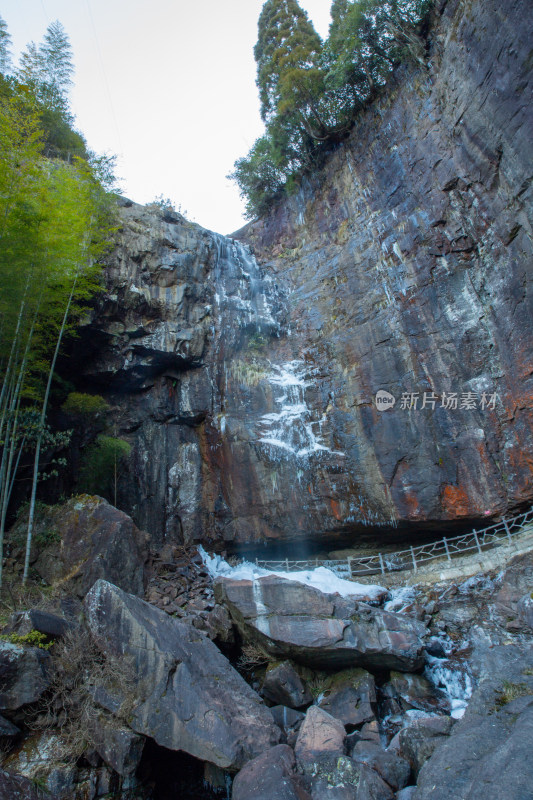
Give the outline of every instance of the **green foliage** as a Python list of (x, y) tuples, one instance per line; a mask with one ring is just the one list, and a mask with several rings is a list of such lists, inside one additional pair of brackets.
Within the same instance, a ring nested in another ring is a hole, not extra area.
[(267, 344), (267, 340), (265, 336), (258, 332), (254, 332), (249, 338), (248, 345), (248, 349), (258, 352), (262, 351)]
[[(66, 459), (49, 456), (67, 445), (70, 432), (52, 433), (45, 422), (57, 357), (64, 338), (73, 333), (91, 298), (100, 288), (100, 260), (110, 246), (115, 226), (116, 199), (107, 192), (113, 183), (111, 157), (97, 157), (86, 151), (84, 139), (73, 130), (67, 97), (73, 69), (69, 41), (60, 23), (51, 24), (40, 46), (30, 42), (14, 77), (0, 75), (0, 578), (2, 562), (2, 545), (7, 509), (23, 451), (34, 450), (34, 469), (28, 528), (27, 558), (30, 551), (37, 479), (50, 478)], [(39, 457), (47, 449), (47, 473), (39, 472)], [(0, 58), (5, 44), (5, 25), (0, 24)]]
[(80, 475), (80, 491), (92, 494), (98, 494), (108, 499), (116, 505), (117, 483), (121, 468), (125, 460), (129, 457), (131, 450), (130, 444), (124, 440), (104, 435), (99, 435), (94, 443), (87, 448), (83, 465)]
[(44, 548), (49, 546), (53, 544), (59, 544), (61, 541), (61, 537), (58, 531), (54, 529), (47, 528), (35, 534), (33, 540), (35, 544), (39, 548)]
[(20, 62), (17, 72), (17, 78), (21, 84), (28, 86), (33, 95), (44, 108), (60, 112), (64, 114), (68, 113), (68, 93), (72, 84), (72, 75), (74, 71), (71, 46), (62, 25), (57, 20), (49, 25), (42, 42), (38, 45), (33, 42), (29, 43), (25, 52), (21, 54)]
[(0, 635), (0, 639), (4, 640), (16, 645), (25, 645), (39, 648), (44, 650), (48, 650), (53, 646), (54, 642), (53, 640), (49, 640), (46, 635), (36, 630), (32, 630), (26, 634), (22, 635), (15, 633)]
[(253, 52), (257, 65), (257, 82), (260, 97), (262, 118), (266, 123), (279, 112), (292, 110), (299, 100), (296, 96), (300, 92), (312, 91), (312, 87), (317, 71), (316, 65), (321, 51), (321, 41), (305, 11), (301, 9), (296, 0), (267, 0), (264, 5), (258, 23), (258, 40)]
[(91, 417), (109, 410), (109, 406), (102, 396), (98, 395), (93, 395), (77, 392), (70, 392), (62, 406), (62, 410), (69, 413), (85, 415)]
[(258, 139), (247, 156), (238, 160), (230, 178), (236, 181), (246, 202), (246, 213), (249, 218), (262, 214), (284, 193), (291, 193), (298, 186), (301, 175), (318, 164), (327, 150), (344, 138), (350, 130), (359, 111), (382, 90), (394, 66), (407, 57), (424, 63), (424, 45), (420, 36), (421, 26), (434, 0), (334, 0), (331, 10), (332, 20), (328, 39), (324, 44), (296, 0), (266, 0), (260, 16), (258, 30), (258, 41), (254, 50), (262, 117), (266, 125), (265, 135)]
[(11, 64), (10, 45), (11, 47), (11, 37), (7, 29), (7, 25), (0, 15), (0, 73), (5, 74), (10, 70)]

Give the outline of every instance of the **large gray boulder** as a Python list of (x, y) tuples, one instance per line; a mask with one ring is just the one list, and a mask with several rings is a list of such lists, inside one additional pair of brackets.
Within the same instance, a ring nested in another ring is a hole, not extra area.
[[(12, 774), (0, 768), (0, 800), (43, 800), (43, 795), (32, 781), (24, 776)], [(47, 792), (46, 796), (47, 800), (56, 800), (51, 794)]]
[(437, 747), (444, 743), (452, 730), (453, 722), (452, 718), (447, 716), (428, 716), (428, 717), (415, 720), (410, 724), (399, 731), (398, 738), (398, 754), (410, 763), (415, 779), (425, 762), (429, 759)]
[(486, 800), (492, 798), (511, 800), (533, 800), (533, 784), (530, 766), (533, 743), (533, 677), (531, 668), (533, 653), (533, 647), (521, 650), (517, 647), (501, 645), (485, 651), (480, 684), (473, 694), (464, 717), (456, 723), (450, 736), (437, 748), (421, 769), (414, 800)]
[(110, 581), (126, 591), (141, 595), (144, 590), (144, 565), (148, 555), (147, 536), (138, 528), (130, 517), (100, 497), (85, 494), (73, 497), (64, 504), (45, 511), (39, 522), (39, 526), (54, 530), (60, 538), (60, 543), (54, 542), (40, 551), (33, 566), (39, 575), (48, 583), (67, 582), (71, 592), (82, 598), (97, 580), (101, 578)]
[(376, 704), (376, 694), (374, 678), (368, 671), (358, 668), (338, 672), (326, 680), (323, 691), (321, 693), (322, 697), (318, 705), (334, 717), (342, 721), (347, 730), (351, 730), (375, 719), (374, 708)]
[(299, 767), (303, 771), (313, 771), (315, 762), (325, 756), (329, 758), (344, 755), (345, 729), (341, 722), (317, 706), (311, 706), (300, 728), (295, 747), (295, 752)]
[(409, 763), (394, 753), (384, 750), (380, 745), (369, 742), (361, 741), (356, 744), (351, 756), (352, 760), (359, 764), (365, 764), (379, 774), (380, 776), (392, 789), (397, 790), (406, 786), (409, 781), (411, 771)]
[(290, 661), (270, 664), (266, 672), (261, 690), (261, 694), (271, 702), (297, 709), (310, 704), (313, 698), (311, 693)]
[(423, 624), (404, 615), (385, 611), (372, 607), (353, 598), (343, 598), (337, 594), (326, 594), (315, 588), (277, 576), (266, 576), (253, 581), (221, 578), (215, 582), (215, 595), (218, 601), (225, 604), (245, 640), (257, 643), (274, 658), (290, 658), (312, 667), (326, 669), (358, 666), (411, 671), (420, 668), (423, 663), (423, 641), (427, 631)]
[(294, 753), (291, 748), (286, 745), (278, 745), (247, 763), (234, 780), (232, 790), (232, 800), (310, 800), (309, 796), (299, 783), (296, 774), (296, 767)]
[(50, 657), (47, 651), (39, 648), (27, 647), (0, 640), (0, 710), (15, 710), (38, 699), (49, 685), (49, 671)]
[(87, 623), (98, 645), (104, 652), (129, 658), (136, 675), (136, 690), (130, 724), (133, 730), (153, 738), (159, 744), (171, 750), (182, 750), (202, 760), (211, 762), (222, 768), (235, 770), (279, 741), (280, 730), (258, 696), (208, 638), (188, 623), (178, 621), (143, 601), (122, 591), (106, 581), (99, 580), (87, 595), (85, 602)]

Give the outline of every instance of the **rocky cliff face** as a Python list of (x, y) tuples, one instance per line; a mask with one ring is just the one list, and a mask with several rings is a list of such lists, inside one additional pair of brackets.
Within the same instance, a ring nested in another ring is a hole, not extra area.
[[(430, 39), (428, 71), (401, 68), (392, 91), (366, 111), (347, 142), (330, 157), (323, 169), (271, 214), (227, 239), (187, 222), (177, 214), (124, 203), (121, 240), (108, 274), (109, 290), (82, 338), (81, 383), (106, 392), (115, 405), (117, 430), (134, 442), (131, 465), (123, 481), (122, 504), (159, 544), (165, 539), (248, 544), (264, 540), (303, 541), (336, 535), (355, 540), (368, 530), (390, 534), (398, 523), (423, 527), (490, 517), (533, 498), (533, 334), (530, 134), (533, 124), (528, 0), (441, 2)], [(374, 400), (379, 389), (395, 397), (394, 407), (381, 411)]]

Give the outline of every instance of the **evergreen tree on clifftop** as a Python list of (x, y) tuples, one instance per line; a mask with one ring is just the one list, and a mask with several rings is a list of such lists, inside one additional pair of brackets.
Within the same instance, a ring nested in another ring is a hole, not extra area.
[(308, 96), (310, 104), (320, 82), (320, 70), (318, 64), (322, 47), (321, 40), (307, 16), (295, 0), (267, 0), (261, 13), (258, 24), (258, 40), (253, 52), (257, 65), (257, 84), (259, 91), (261, 106), (261, 115), (264, 122), (270, 121), (276, 114), (294, 111), (300, 95), (305, 92)]
[(331, 11), (332, 20), (328, 40), (323, 44), (309, 19), (296, 0), (266, 0), (259, 19), (257, 43), (254, 50), (262, 118), (266, 126), (265, 134), (256, 142), (247, 156), (238, 160), (231, 178), (237, 182), (247, 203), (247, 216), (252, 217), (262, 214), (283, 191), (290, 192), (298, 183), (303, 172), (316, 165), (323, 152), (348, 134), (359, 111), (383, 89), (394, 66), (407, 57), (425, 63), (424, 43), (420, 35), (421, 25), (434, 0), (333, 0)]

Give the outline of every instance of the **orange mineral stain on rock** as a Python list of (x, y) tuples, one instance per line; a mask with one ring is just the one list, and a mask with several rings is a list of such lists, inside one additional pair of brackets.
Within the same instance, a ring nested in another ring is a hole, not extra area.
[(464, 489), (460, 487), (451, 485), (446, 485), (443, 490), (442, 495), (442, 507), (451, 518), (466, 516), (470, 513), (470, 504), (468, 496)]
[(339, 521), (342, 519), (342, 516), (339, 502), (333, 499), (330, 499), (330, 505), (332, 513), (336, 520)]

